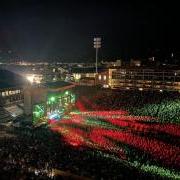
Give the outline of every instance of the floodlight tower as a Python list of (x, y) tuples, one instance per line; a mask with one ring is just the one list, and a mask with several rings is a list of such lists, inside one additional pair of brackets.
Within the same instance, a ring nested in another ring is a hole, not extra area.
[(101, 48), (101, 38), (100, 37), (96, 37), (95, 39), (94, 37), (94, 47), (96, 50), (96, 75), (98, 72), (98, 67), (97, 69), (98, 63), (98, 49)]

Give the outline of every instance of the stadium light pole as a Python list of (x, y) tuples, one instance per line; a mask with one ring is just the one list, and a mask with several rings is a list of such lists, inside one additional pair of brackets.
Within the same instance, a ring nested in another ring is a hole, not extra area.
[(98, 64), (98, 49), (101, 48), (101, 38), (100, 37), (96, 37), (95, 39), (94, 37), (94, 47), (96, 50), (96, 75), (98, 72), (98, 66), (97, 68)]

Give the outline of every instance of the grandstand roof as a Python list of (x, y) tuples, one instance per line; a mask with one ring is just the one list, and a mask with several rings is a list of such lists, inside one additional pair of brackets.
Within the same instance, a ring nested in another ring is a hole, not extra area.
[(19, 75), (9, 71), (8, 70), (0, 69), (0, 89), (10, 88), (22, 86), (28, 83), (28, 81), (26, 79)]

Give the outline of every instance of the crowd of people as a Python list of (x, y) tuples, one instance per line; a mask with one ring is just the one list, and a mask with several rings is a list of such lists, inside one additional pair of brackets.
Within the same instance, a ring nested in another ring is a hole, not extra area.
[[(19, 128), (7, 127), (1, 126), (1, 129), (13, 135), (11, 138), (0, 138), (0, 157), (1, 161), (0, 166), (0, 175), (1, 179), (49, 179), (56, 179), (53, 169), (60, 169), (68, 174), (69, 172), (80, 176), (95, 179), (119, 179), (127, 177), (130, 178), (145, 177), (145, 175), (140, 173), (137, 169), (133, 169), (129, 167), (121, 161), (109, 156), (100, 151), (91, 149), (81, 148), (75, 148), (70, 146), (61, 140), (60, 134), (55, 134), (51, 131), (45, 127), (40, 127), (36, 129), (32, 128), (23, 127)], [(58, 178), (66, 179), (66, 176), (58, 176)]]
[(142, 91), (144, 92), (138, 91), (113, 91), (111, 90), (107, 91), (103, 91), (103, 90), (98, 93), (91, 98), (94, 102), (94, 103), (107, 110), (117, 110), (121, 109), (126, 110), (130, 113), (134, 115), (157, 117), (159, 118), (159, 122), (166, 122), (177, 123), (177, 125), (180, 121), (180, 93), (176, 92), (152, 92)]
[[(81, 147), (80, 148), (72, 147), (64, 142), (60, 135), (53, 132), (45, 126), (36, 128), (24, 124), (17, 128), (12, 126), (8, 127), (3, 125), (0, 125), (1, 132), (5, 132), (5, 134), (11, 134), (11, 136), (3, 136), (0, 133), (0, 157), (1, 161), (0, 166), (0, 179), (49, 179), (56, 178), (56, 173), (55, 175), (53, 169), (59, 169), (67, 173), (75, 174), (84, 177), (95, 179), (153, 179), (154, 177), (150, 174), (142, 173), (136, 168), (129, 167), (123, 160), (118, 159), (112, 154), (108, 155), (105, 153), (94, 149)], [(88, 96), (88, 98), (93, 100), (98, 107), (108, 111), (109, 110), (114, 110), (123, 109), (133, 113), (135, 107), (141, 109), (146, 105), (149, 107), (154, 104), (161, 104), (166, 101), (173, 100), (177, 101), (179, 97), (179, 93), (155, 93), (123, 91), (117, 91), (98, 89), (97, 94), (93, 87), (85, 90), (83, 89), (74, 90), (77, 96), (84, 95)], [(171, 112), (177, 113), (175, 116), (179, 113), (179, 109)], [(59, 176), (58, 178), (66, 179), (65, 177)], [(170, 105), (171, 109), (174, 105)]]

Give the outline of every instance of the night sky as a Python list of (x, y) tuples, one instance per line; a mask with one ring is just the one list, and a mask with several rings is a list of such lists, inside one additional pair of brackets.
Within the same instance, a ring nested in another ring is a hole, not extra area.
[(30, 60), (43, 59), (59, 59), (65, 61), (85, 61), (89, 62), (93, 60), (94, 56), (93, 41), (93, 37), (98, 36), (102, 37), (102, 47), (100, 51), (100, 59), (117, 59), (122, 58), (127, 59), (131, 57), (136, 58), (150, 56), (159, 52), (162, 54), (167, 54), (171, 52), (179, 52), (179, 48), (180, 40), (179, 36), (180, 32), (179, 23), (179, 8), (178, 3), (172, 3), (176, 1), (163, 1), (159, 2), (155, 1), (129, 1), (127, 0), (118, 2), (111, 0), (108, 2), (104, 1), (86, 0), (82, 1), (70, 0), (48, 0), (7, 0), (0, 3), (0, 54), (9, 49), (18, 57)]

